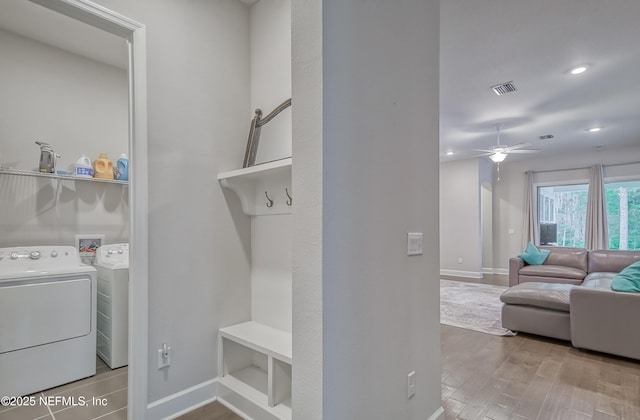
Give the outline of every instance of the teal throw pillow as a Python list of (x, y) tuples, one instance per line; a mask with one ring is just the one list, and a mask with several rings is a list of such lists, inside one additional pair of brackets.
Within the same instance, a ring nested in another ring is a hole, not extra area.
[(611, 283), (611, 289), (615, 291), (622, 292), (640, 292), (640, 260), (623, 269), (620, 273), (615, 276)]
[(540, 265), (544, 263), (550, 253), (549, 250), (538, 249), (532, 242), (529, 242), (524, 252), (518, 255), (518, 257), (524, 260), (527, 264), (532, 265)]

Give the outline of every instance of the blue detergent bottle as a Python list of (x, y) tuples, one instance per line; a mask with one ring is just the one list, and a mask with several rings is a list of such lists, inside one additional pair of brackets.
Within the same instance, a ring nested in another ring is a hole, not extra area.
[(129, 163), (129, 161), (126, 154), (122, 154), (117, 161), (116, 178), (117, 180), (128, 181)]

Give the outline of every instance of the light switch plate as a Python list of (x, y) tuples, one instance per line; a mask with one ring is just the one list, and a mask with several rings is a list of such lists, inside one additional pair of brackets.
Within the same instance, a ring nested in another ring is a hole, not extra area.
[(407, 383), (408, 389), (407, 388), (408, 394), (408, 399), (412, 398), (415, 395), (416, 391), (416, 384), (415, 371), (413, 371), (408, 374), (408, 379)]
[(414, 233), (416, 232), (409, 232), (408, 235), (407, 252), (409, 256), (416, 255), (423, 255), (423, 234), (420, 232)]

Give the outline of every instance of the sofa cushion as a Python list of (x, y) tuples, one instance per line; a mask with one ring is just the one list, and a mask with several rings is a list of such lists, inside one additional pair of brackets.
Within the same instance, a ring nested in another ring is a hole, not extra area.
[(637, 261), (640, 261), (640, 252), (636, 251), (612, 250), (595, 250), (589, 252), (588, 265), (588, 273), (599, 272), (607, 272), (618, 273), (622, 271), (623, 269)]
[(546, 248), (552, 251), (551, 252), (544, 264), (549, 265), (571, 267), (581, 270), (586, 273), (588, 266), (588, 254), (586, 249), (580, 248), (573, 248), (551, 247), (553, 248)]
[(525, 305), (567, 312), (570, 310), (569, 299), (571, 290), (574, 286), (569, 284), (557, 283), (527, 282), (512, 287), (503, 292), (500, 298), (503, 303), (517, 305)]
[(571, 303), (570, 316), (572, 344), (576, 347), (614, 354), (640, 360), (640, 336), (637, 332), (637, 322), (640, 318), (640, 293), (622, 293), (598, 288), (584, 287), (574, 287), (570, 293)]
[(532, 242), (529, 242), (526, 247), (525, 251), (517, 256), (524, 260), (527, 264), (534, 265), (539, 265), (544, 263), (550, 253), (549, 250), (540, 249), (536, 248)]
[(640, 261), (632, 264), (625, 268), (618, 274), (614, 277), (611, 283), (611, 289), (615, 291), (622, 292), (640, 292)]
[(591, 273), (586, 276), (581, 286), (600, 289), (611, 290), (611, 283), (616, 274), (617, 273), (601, 272), (597, 272), (595, 273)]
[(520, 275), (542, 277), (552, 277), (581, 280), (584, 279), (587, 273), (580, 269), (568, 266), (552, 265), (543, 264), (545, 265), (528, 265), (521, 268), (519, 272)]

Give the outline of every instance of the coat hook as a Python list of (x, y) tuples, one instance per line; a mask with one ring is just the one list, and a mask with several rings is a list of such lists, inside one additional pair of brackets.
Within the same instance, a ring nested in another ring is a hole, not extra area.
[(292, 198), (290, 194), (289, 193), (287, 188), (285, 188), (285, 191), (288, 198), (286, 202), (287, 205), (290, 206), (292, 205)]
[(272, 199), (270, 199), (267, 193), (267, 191), (265, 191), (265, 195), (268, 201), (267, 200), (266, 206), (270, 208), (271, 207), (272, 207), (274, 203)]

